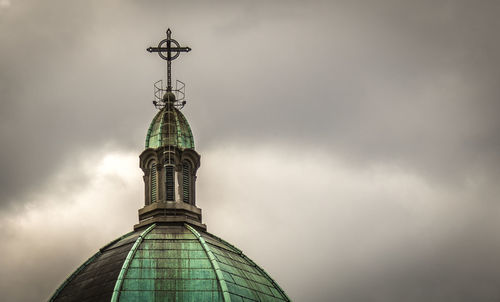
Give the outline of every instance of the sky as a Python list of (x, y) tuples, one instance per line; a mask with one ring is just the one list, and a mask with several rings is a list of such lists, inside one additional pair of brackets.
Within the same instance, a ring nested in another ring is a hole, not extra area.
[(45, 301), (71, 272), (106, 243), (130, 231), (137, 220), (137, 209), (143, 206), (143, 186), (138, 157), (143, 150), (146, 130), (157, 109), (152, 106), (154, 82), (165, 76), (165, 63), (157, 56), (144, 51), (157, 44), (170, 26), (175, 40), (194, 49), (173, 62), (173, 77), (186, 83), (187, 106), (182, 111), (191, 124), (201, 162), (197, 180), (197, 202), (209, 231), (233, 243), (264, 268), (295, 301), (499, 301), (500, 297), (500, 113), (500, 1), (421, 0), (327, 1), (135, 1), (0, 0), (0, 234), (0, 291), (3, 301)]

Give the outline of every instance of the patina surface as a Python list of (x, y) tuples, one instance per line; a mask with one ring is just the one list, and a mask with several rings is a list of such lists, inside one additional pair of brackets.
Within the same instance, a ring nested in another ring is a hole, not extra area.
[(129, 235), (102, 249), (81, 269), (77, 270), (54, 296), (50, 301), (226, 301), (291, 301), (271, 277), (238, 249), (223, 240), (200, 229), (196, 229), (188, 225), (154, 225), (146, 229)]
[(166, 106), (156, 114), (151, 123), (146, 136), (145, 148), (157, 148), (167, 146), (172, 146), (184, 149), (194, 149), (195, 147), (193, 135), (189, 123), (182, 113), (178, 109), (174, 108), (168, 110)]

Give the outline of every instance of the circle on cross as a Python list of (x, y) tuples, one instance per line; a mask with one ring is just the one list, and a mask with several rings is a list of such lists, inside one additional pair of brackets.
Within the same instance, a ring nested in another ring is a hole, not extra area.
[(163, 59), (169, 61), (176, 59), (179, 55), (180, 54), (179, 50), (180, 46), (178, 42), (176, 40), (167, 38), (167, 39), (162, 40), (158, 45), (159, 50), (158, 55)]

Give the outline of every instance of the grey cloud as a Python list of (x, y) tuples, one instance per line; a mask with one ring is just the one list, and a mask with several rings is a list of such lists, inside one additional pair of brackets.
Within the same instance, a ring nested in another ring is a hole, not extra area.
[[(484, 214), (497, 211), (500, 143), (499, 41), (497, 37), (499, 4), (492, 1), (371, 1), (256, 2), (178, 3), (124, 1), (120, 2), (12, 1), (8, 9), (0, 9), (0, 139), (2, 143), (0, 163), (0, 201), (4, 216), (12, 207), (23, 208), (30, 199), (25, 196), (44, 190), (54, 175), (72, 165), (86, 154), (114, 148), (140, 153), (147, 127), (155, 111), (151, 107), (152, 84), (165, 73), (159, 59), (145, 52), (145, 48), (161, 39), (167, 26), (171, 26), (178, 41), (194, 48), (191, 53), (174, 62), (174, 76), (187, 83), (188, 104), (184, 111), (192, 126), (200, 153), (233, 144), (242, 146), (279, 145), (304, 151), (307, 159), (311, 150), (334, 154), (355, 167), (370, 169), (378, 165), (394, 165), (409, 173), (420, 176), (430, 188), (442, 188), (449, 193), (439, 203), (447, 204), (450, 208), (434, 226), (438, 233), (451, 226), (466, 226), (455, 233), (443, 233), (443, 243), (418, 233), (401, 242), (401, 253), (409, 254), (392, 263), (386, 258), (375, 258), (379, 266), (353, 271), (345, 267), (323, 266), (296, 253), (289, 253), (289, 261), (312, 261), (307, 277), (321, 276), (321, 281), (296, 277), (292, 268), (280, 265), (278, 275), (298, 298), (321, 301), (334, 297), (341, 301), (392, 300), (415, 301), (471, 300), (487, 301), (496, 295), (495, 288), (498, 277), (495, 215)], [(324, 259), (335, 254), (335, 243), (347, 242), (351, 248), (356, 243), (325, 238), (325, 251), (304, 248), (303, 253), (318, 253)], [(75, 174), (67, 181), (71, 188), (87, 186), (92, 176), (75, 169)], [(261, 254), (269, 263), (280, 260), (272, 251)], [(478, 191), (463, 198), (461, 189), (475, 185)], [(382, 221), (401, 213), (388, 210), (379, 214)], [(419, 240), (430, 240), (431, 251), (419, 247)], [(287, 238), (285, 248), (293, 248), (296, 238)], [(369, 225), (363, 216), (355, 216), (361, 225)], [(300, 226), (293, 224), (289, 227), (305, 236)], [(405, 226), (403, 221), (395, 221), (394, 228)], [(243, 250), (257, 250), (262, 247), (244, 246)], [(292, 217), (297, 214), (293, 207), (287, 213)], [(316, 222), (311, 215), (304, 223)], [(287, 156), (284, 152), (268, 156)], [(345, 237), (353, 236), (347, 228)], [(218, 208), (207, 202), (214, 212)], [(322, 199), (316, 195), (311, 202)]]
[[(493, 83), (498, 69), (498, 42), (493, 31), (499, 26), (495, 13), (498, 7), (465, 7), (456, 1), (444, 5), (436, 4), (395, 5), (385, 13), (374, 4), (354, 8), (361, 10), (361, 17), (349, 9), (315, 15), (307, 15), (292, 24), (276, 29), (271, 20), (266, 28), (268, 36), (267, 42), (249, 46), (258, 64), (232, 63), (228, 65), (240, 64), (237, 90), (226, 86), (212, 96), (221, 95), (232, 102), (215, 104), (214, 113), (225, 111), (225, 125), (213, 125), (212, 130), (222, 136), (229, 135), (236, 139), (252, 137), (256, 140), (286, 139), (342, 152), (361, 161), (393, 161), (443, 181), (457, 178), (461, 181), (478, 166), (493, 176), (497, 176), (499, 151), (498, 136), (500, 125), (494, 116), (499, 108), (497, 85)], [(225, 74), (220, 77), (223, 83), (235, 82), (233, 72), (223, 66)], [(224, 66), (225, 59), (222, 55), (218, 64)], [(239, 63), (244, 57), (237, 57)]]
[[(353, 1), (258, 5), (238, 3), (209, 6), (188, 3), (171, 7), (159, 2), (143, 5), (125, 1), (119, 9), (110, 3), (71, 4), (53, 1), (43, 4), (14, 2), (3, 23), (2, 42), (10, 47), (2, 49), (2, 137), (4, 154), (17, 154), (2, 160), (2, 202), (6, 203), (24, 190), (43, 182), (44, 176), (56, 170), (59, 158), (96, 145), (110, 143), (139, 150), (146, 126), (153, 113), (149, 105), (151, 94), (150, 84), (162, 75), (159, 59), (149, 56), (143, 49), (160, 38), (168, 23), (176, 28), (176, 38), (192, 46), (194, 51), (174, 64), (174, 75), (187, 82), (189, 104), (185, 112), (192, 122), (200, 148), (232, 140), (250, 140), (256, 143), (287, 140), (344, 153), (346, 157), (360, 162), (392, 161), (441, 181), (462, 181), (477, 169), (497, 177), (500, 126), (495, 113), (499, 110), (498, 93), (498, 43), (494, 31), (498, 26), (498, 4), (471, 6), (460, 1), (406, 3), (386, 1), (369, 4)], [(34, 144), (37, 148), (37, 161), (28, 151)], [(32, 167), (30, 175), (19, 173), (28, 167)]]

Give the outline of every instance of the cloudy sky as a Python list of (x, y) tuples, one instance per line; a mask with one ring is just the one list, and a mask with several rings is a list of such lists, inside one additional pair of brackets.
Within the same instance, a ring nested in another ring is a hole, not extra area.
[(209, 231), (235, 244), (270, 273), (295, 301), (500, 301), (500, 37), (500, 1), (419, 0), (331, 1), (135, 1), (0, 0), (0, 229), (1, 233), (0, 290), (3, 301), (45, 301), (68, 275), (104, 244), (131, 230), (143, 201), (142, 175), (138, 167), (138, 156), (143, 149), (146, 130), (155, 112), (152, 102), (153, 83), (165, 75), (165, 63), (144, 50), (164, 38), (166, 27), (172, 27), (174, 38), (194, 50), (173, 63), (174, 77), (186, 82), (188, 104), (183, 111), (191, 124), (202, 161), (198, 176), (198, 203)]

